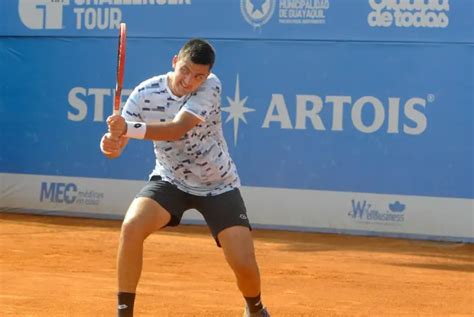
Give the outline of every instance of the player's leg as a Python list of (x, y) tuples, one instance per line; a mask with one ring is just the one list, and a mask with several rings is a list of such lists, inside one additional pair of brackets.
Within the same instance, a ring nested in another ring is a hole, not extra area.
[(217, 237), (220, 244), (224, 252), (226, 260), (236, 276), (238, 286), (246, 302), (246, 307), (244, 312), (244, 316), (252, 317), (255, 316), (270, 317), (269, 313), (263, 305), (261, 298), (261, 291), (260, 276), (255, 254), (252, 236), (249, 228), (242, 226), (233, 226), (220, 231)]
[(152, 233), (165, 226), (170, 221), (171, 215), (155, 201), (150, 198), (144, 197), (139, 197), (134, 199), (127, 212), (122, 225), (119, 244), (117, 261), (118, 277), (118, 286), (119, 292), (135, 293), (142, 269), (143, 247), (144, 240)]
[(143, 253), (143, 247), (144, 241), (150, 234), (166, 225), (169, 221), (171, 217), (169, 213), (155, 201), (150, 198), (144, 197), (138, 197), (133, 200), (127, 212), (122, 225), (119, 244), (117, 259), (118, 299), (117, 317), (133, 317), (136, 288), (139, 281), (142, 269)]
[(244, 297), (257, 297), (260, 293), (260, 275), (255, 255), (253, 241), (249, 228), (242, 226), (234, 226), (222, 230), (218, 235), (218, 240), (224, 252), (225, 257), (229, 265), (233, 271), (236, 277), (239, 289)]
[(129, 207), (122, 225), (117, 260), (118, 284), (118, 317), (129, 317), (133, 316), (133, 311), (136, 288), (138, 284), (142, 270), (143, 252), (143, 248), (144, 240), (152, 233), (166, 226), (173, 226), (178, 225), (183, 213), (187, 209), (185, 194), (179, 190), (173, 185), (164, 181), (159, 177), (153, 177), (140, 192)]
[(198, 199), (198, 204), (197, 208), (203, 215), (218, 245), (222, 247), (226, 260), (236, 276), (238, 287), (244, 297), (248, 307), (249, 313), (245, 316), (270, 316), (263, 307), (260, 295), (260, 276), (255, 254), (252, 236), (250, 231), (251, 227), (248, 219), (244, 202), (238, 189), (233, 190), (216, 196), (205, 197)]

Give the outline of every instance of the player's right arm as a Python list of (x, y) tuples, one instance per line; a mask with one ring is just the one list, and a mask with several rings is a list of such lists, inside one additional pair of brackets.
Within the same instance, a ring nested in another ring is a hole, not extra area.
[[(112, 159), (119, 157), (126, 146), (128, 142), (129, 138), (126, 137), (119, 134), (117, 135), (112, 134), (109, 127), (108, 133), (104, 134), (101, 140), (100, 144), (100, 148), (102, 152), (107, 158)], [(122, 110), (122, 116), (131, 120), (141, 120), (139, 103), (140, 101), (140, 96), (139, 91), (142, 86), (140, 85), (134, 89), (131, 94), (128, 98)]]

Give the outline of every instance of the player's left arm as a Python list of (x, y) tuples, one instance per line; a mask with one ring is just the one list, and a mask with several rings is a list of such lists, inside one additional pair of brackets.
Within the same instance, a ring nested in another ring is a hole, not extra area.
[(157, 141), (173, 141), (181, 139), (185, 134), (187, 132), (203, 121), (203, 119), (189, 112), (181, 110), (172, 121), (168, 122), (147, 123), (146, 125), (140, 122), (127, 122), (124, 118), (119, 115), (112, 115), (106, 120), (109, 127), (109, 132), (114, 135), (124, 135), (128, 137)]
[(172, 121), (168, 122), (147, 123), (126, 121), (122, 116), (110, 116), (107, 120), (109, 131), (112, 135), (124, 135), (129, 138), (144, 139), (158, 141), (173, 141), (181, 139), (186, 133), (197, 125), (207, 120), (211, 112), (219, 111), (221, 84), (217, 77), (213, 76), (207, 80), (186, 102), (181, 109), (176, 115)]

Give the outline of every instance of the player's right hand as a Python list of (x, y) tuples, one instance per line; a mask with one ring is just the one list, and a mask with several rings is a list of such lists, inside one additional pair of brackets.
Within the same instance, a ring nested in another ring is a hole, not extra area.
[(126, 142), (125, 138), (121, 137), (120, 138), (112, 137), (111, 133), (105, 133), (100, 142), (100, 148), (103, 154), (110, 158), (114, 158), (120, 156), (121, 152), (122, 149)]

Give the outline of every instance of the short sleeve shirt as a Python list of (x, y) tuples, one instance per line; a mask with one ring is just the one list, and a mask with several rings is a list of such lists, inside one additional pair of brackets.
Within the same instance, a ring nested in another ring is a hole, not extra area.
[(173, 95), (168, 85), (169, 73), (148, 79), (137, 86), (128, 99), (122, 111), (122, 116), (128, 121), (136, 121), (150, 123), (172, 121), (178, 112), (183, 111), (189, 112), (201, 119), (201, 123), (190, 130), (178, 141), (154, 141), (154, 150), (156, 157), (155, 167), (150, 176), (159, 175), (185, 192), (200, 196), (217, 195), (241, 186), (240, 181), (234, 162), (231, 158), (223, 135), (221, 117), (221, 83), (217, 76), (211, 73), (198, 90), (188, 95), (180, 97)]

